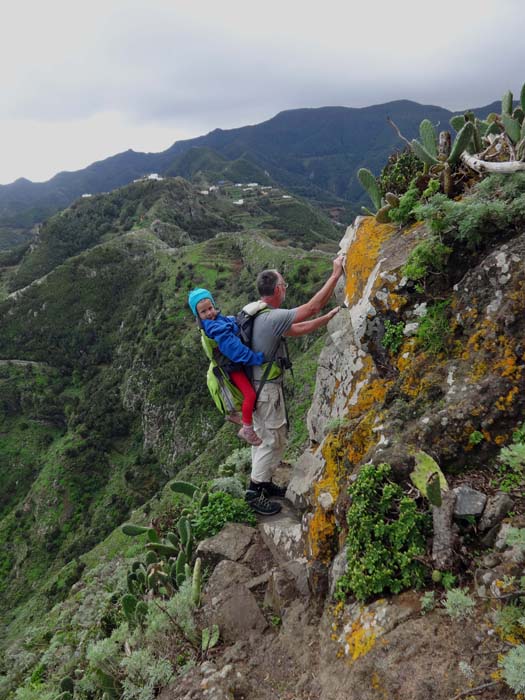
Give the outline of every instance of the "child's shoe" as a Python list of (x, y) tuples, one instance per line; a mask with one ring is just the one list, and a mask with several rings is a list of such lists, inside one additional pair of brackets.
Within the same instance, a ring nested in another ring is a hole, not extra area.
[(233, 423), (238, 425), (242, 425), (242, 419), (239, 413), (235, 411), (231, 411), (228, 415), (225, 416), (225, 419)]
[(244, 425), (238, 432), (238, 436), (253, 446), (258, 446), (262, 444), (262, 440), (255, 432), (252, 425)]

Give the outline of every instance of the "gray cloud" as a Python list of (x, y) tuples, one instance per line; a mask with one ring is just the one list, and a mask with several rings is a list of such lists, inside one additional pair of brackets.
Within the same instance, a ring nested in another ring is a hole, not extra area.
[(228, 128), (264, 120), (284, 109), (330, 105), (362, 106), (406, 98), (456, 109), (486, 104), (498, 98), (509, 87), (517, 93), (523, 83), (521, 32), (525, 11), (518, 0), (501, 0), (497, 5), (489, 0), (443, 0), (431, 16), (431, 7), (422, 12), (420, 1), (408, 0), (382, 5), (326, 0), (322, 2), (269, 0), (258, 6), (234, 0), (218, 3), (207, 0), (192, 4), (167, 0), (92, 0), (84, 5), (58, 0), (27, 0), (0, 12), (6, 38), (0, 46), (0, 60), (11, 67), (0, 76), (0, 123), (28, 120), (44, 122), (84, 121), (108, 113), (118, 113), (130, 126), (152, 130), (173, 126), (174, 141), (178, 134), (196, 135), (216, 127)]

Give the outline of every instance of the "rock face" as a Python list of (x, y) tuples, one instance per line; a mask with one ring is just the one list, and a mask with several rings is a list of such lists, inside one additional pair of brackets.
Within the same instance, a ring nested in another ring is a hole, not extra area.
[[(487, 682), (487, 658), (496, 666), (501, 644), (490, 616), (480, 613), (476, 620), (455, 620), (447, 615), (441, 603), (423, 616), (421, 593), (408, 592), (362, 605), (352, 600), (336, 604), (330, 596), (347, 565), (345, 548), (347, 488), (363, 464), (389, 462), (396, 481), (405, 482), (419, 450), (431, 455), (452, 482), (454, 469), (488, 463), (502, 444), (507, 444), (525, 405), (525, 233), (489, 251), (446, 288), (446, 327), (441, 328), (446, 353), (421, 344), (418, 331), (430, 304), (401, 274), (410, 251), (426, 233), (421, 225), (401, 231), (368, 218), (358, 218), (342, 240), (341, 248), (347, 255), (346, 282), (338, 300), (347, 306), (328, 325), (329, 338), (320, 356), (315, 397), (307, 419), (312, 446), (296, 462), (286, 496), (293, 505), (278, 518), (263, 519), (256, 534), (227, 532), (221, 539), (200, 544), (201, 553), (213, 565), (220, 562), (210, 580), (203, 614), (209, 622), (219, 619), (228, 648), (214, 667), (187, 677), (194, 690), (161, 695), (162, 699), (199, 697), (195, 689), (208, 690), (211, 678), (216, 684), (214, 697), (245, 697), (250, 700), (275, 700), (278, 696), (305, 700), (374, 700), (378, 699), (448, 700)], [(470, 484), (467, 471), (443, 496), (449, 506), (443, 531), (450, 541), (438, 540), (440, 569), (453, 569), (463, 554), (461, 527), (475, 528), (496, 551), (488, 551), (477, 566), (474, 581), (478, 596), (501, 597), (502, 582), (525, 575), (523, 547), (506, 545), (509, 523), (500, 523), (514, 504), (506, 494), (484, 491), (489, 479)], [(396, 353), (382, 346), (387, 322), (403, 325), (401, 346)], [(510, 700), (514, 694), (502, 682), (492, 682), (484, 691), (487, 700)]]
[[(288, 492), (295, 504), (307, 509), (302, 523), (307, 531), (306, 548), (310, 561), (330, 563), (340, 546), (334, 532), (345, 530), (344, 511), (337, 505), (345, 491), (349, 476), (365, 463), (389, 462), (398, 481), (406, 479), (413, 466), (413, 454), (421, 449), (434, 457), (443, 470), (462, 468), (465, 464), (480, 465), (493, 458), (500, 446), (508, 442), (525, 406), (525, 233), (489, 251), (451, 287), (440, 295), (445, 298), (447, 311), (443, 342), (446, 352), (433, 352), (430, 346), (422, 346), (413, 335), (427, 310), (429, 302), (408, 285), (401, 271), (409, 253), (425, 233), (423, 224), (402, 230), (376, 223), (371, 217), (359, 217), (340, 242), (346, 257), (345, 309), (328, 324), (329, 338), (320, 356), (315, 395), (307, 419), (313, 447), (299, 461)], [(394, 353), (382, 347), (386, 322), (402, 324), (405, 332), (399, 352)], [(479, 502), (473, 515), (479, 517), (484, 504)]]

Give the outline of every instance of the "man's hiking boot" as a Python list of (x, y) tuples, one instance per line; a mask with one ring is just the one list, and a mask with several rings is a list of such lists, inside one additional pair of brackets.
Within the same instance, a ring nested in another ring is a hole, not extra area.
[(248, 489), (245, 495), (245, 499), (249, 506), (257, 513), (263, 515), (274, 515), (281, 511), (282, 507), (281, 504), (277, 503), (266, 498), (261, 490)]
[(275, 497), (278, 498), (285, 498), (287, 487), (279, 486), (272, 481), (267, 482), (261, 482), (258, 486), (262, 488), (262, 491), (267, 498)]
[(238, 432), (238, 436), (243, 439), (251, 445), (258, 446), (262, 444), (262, 440), (256, 433), (251, 425), (243, 425), (241, 429)]

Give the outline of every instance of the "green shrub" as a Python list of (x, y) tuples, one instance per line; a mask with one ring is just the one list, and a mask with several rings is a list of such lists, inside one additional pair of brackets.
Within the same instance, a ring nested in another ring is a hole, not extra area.
[(415, 206), (413, 214), (418, 220), (424, 220), (432, 232), (439, 234), (446, 233), (451, 239), (465, 243), (468, 247), (473, 248), (486, 239), (497, 234), (520, 230), (525, 222), (525, 181), (522, 173), (504, 176), (491, 175), (476, 185), (470, 194), (459, 201), (450, 200), (444, 194), (436, 194), (425, 203), (420, 203)]
[(437, 303), (427, 309), (425, 316), (421, 320), (416, 335), (417, 339), (424, 350), (436, 355), (445, 350), (451, 331), (447, 315), (446, 310), (450, 302), (446, 300)]
[(228, 522), (236, 522), (247, 523), (251, 525), (256, 525), (256, 520), (255, 515), (249, 505), (243, 499), (234, 497), (229, 494), (221, 492), (211, 493), (209, 499), (209, 503), (201, 508), (191, 521), (191, 525), (196, 538), (200, 540), (210, 537), (218, 533), (224, 526)]
[(505, 540), (505, 544), (512, 546), (517, 546), (525, 548), (525, 528), (509, 527), (506, 533)]
[(420, 199), (421, 195), (416, 183), (416, 180), (413, 180), (408, 189), (401, 197), (399, 201), (399, 206), (391, 209), (389, 212), (389, 217), (392, 222), (404, 225), (416, 220), (414, 210)]
[(194, 614), (195, 606), (192, 599), (192, 579), (186, 579), (169, 599), (163, 601), (162, 609), (154, 605), (150, 607), (147, 622), (147, 626), (144, 632), (144, 638), (147, 645), (156, 649), (167, 648), (170, 636), (173, 635), (174, 629), (173, 620), (176, 620), (178, 626), (186, 638), (191, 641), (197, 639), (197, 629)]
[(416, 281), (425, 277), (431, 272), (444, 272), (448, 259), (453, 249), (443, 244), (437, 236), (432, 236), (420, 242), (411, 252), (402, 270), (402, 274), (412, 280)]
[(509, 492), (515, 489), (521, 489), (523, 485), (525, 477), (525, 444), (521, 443), (518, 443), (502, 448), (499, 455), (497, 467), (498, 477), (498, 487), (505, 492)]
[(239, 448), (233, 451), (218, 468), (219, 475), (224, 476), (243, 475), (248, 473), (251, 466), (251, 450), (248, 448)]
[(408, 147), (405, 151), (394, 153), (390, 156), (378, 179), (380, 190), (383, 196), (389, 192), (397, 195), (401, 195), (406, 192), (414, 178), (421, 172), (422, 168), (421, 162)]
[(448, 615), (452, 618), (458, 620), (465, 619), (473, 615), (475, 603), (471, 596), (468, 593), (467, 589), (454, 588), (447, 591), (444, 607)]
[(452, 589), (455, 585), (457, 581), (457, 577), (449, 571), (444, 571), (446, 572), (442, 572), (441, 583), (444, 589), (447, 590)]
[(516, 693), (525, 693), (525, 645), (522, 644), (515, 647), (506, 654), (498, 663), (502, 671), (503, 678), (509, 687)]
[(240, 479), (236, 476), (224, 476), (212, 480), (210, 490), (213, 492), (224, 492), (236, 498), (242, 499), (244, 496), (245, 488)]
[(469, 436), (469, 444), (474, 446), (479, 444), (485, 439), (483, 433), (479, 431), (475, 430)]
[(503, 606), (496, 616), (496, 627), (499, 633), (502, 638), (522, 636), (525, 632), (525, 608), (517, 602), (513, 602)]
[(436, 604), (435, 591), (426, 591), (423, 595), (420, 600), (421, 614), (424, 615), (429, 612), (430, 612), (435, 608)]
[(381, 342), (382, 346), (393, 354), (395, 354), (399, 351), (404, 339), (404, 324), (400, 322), (396, 324), (387, 319), (384, 324), (385, 332)]
[(173, 669), (168, 659), (158, 659), (148, 649), (141, 649), (132, 652), (129, 656), (124, 656), (120, 664), (125, 676), (122, 682), (122, 700), (154, 700), (159, 689), (167, 685), (173, 679)]
[(513, 443), (518, 444), (525, 443), (525, 424), (524, 424), (520, 427), (516, 428), (517, 429), (513, 432), (512, 439)]
[(397, 593), (404, 589), (422, 586), (424, 579), (424, 566), (415, 558), (425, 553), (425, 535), (428, 529), (428, 515), (418, 512), (416, 502), (404, 494), (400, 486), (390, 481), (391, 467), (387, 464), (377, 465), (364, 465), (356, 480), (349, 488), (351, 503), (347, 513), (347, 519), (349, 530), (346, 543), (348, 566), (347, 571), (339, 580), (337, 586), (337, 597), (342, 599), (350, 592), (358, 599), (363, 601), (383, 591)]

